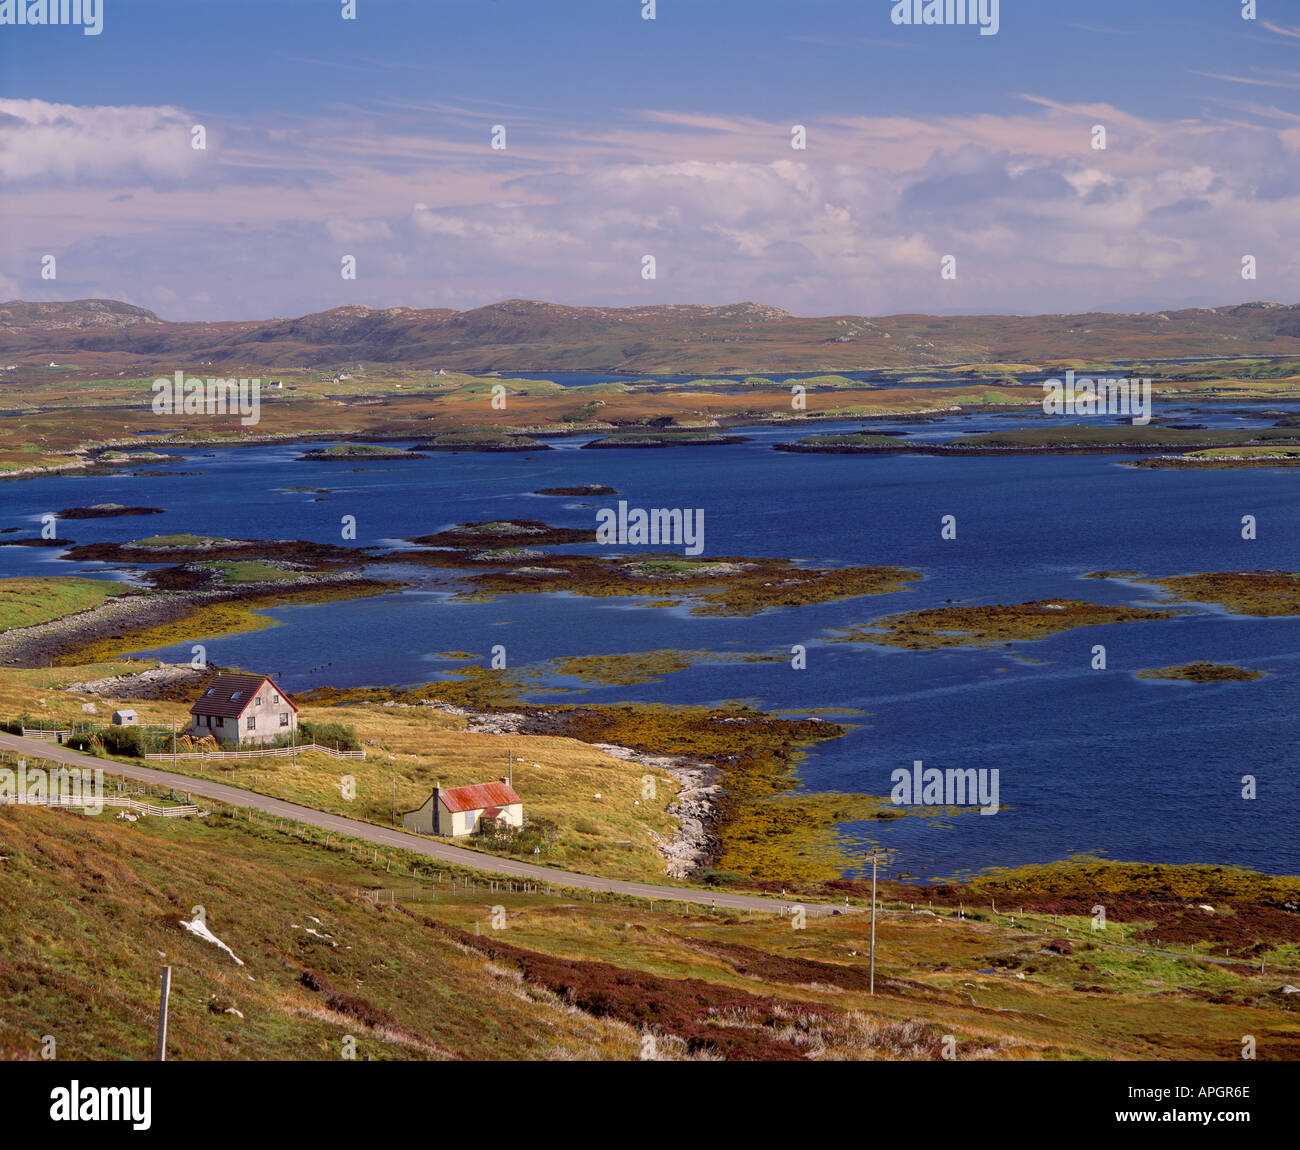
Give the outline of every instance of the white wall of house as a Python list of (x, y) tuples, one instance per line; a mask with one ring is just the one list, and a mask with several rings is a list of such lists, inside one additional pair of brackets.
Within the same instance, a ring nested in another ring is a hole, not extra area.
[[(264, 743), (269, 742), (282, 735), (287, 735), (297, 730), (297, 715), (285, 697), (268, 684), (263, 684), (250, 704), (241, 715), (239, 721), (239, 740), (243, 742)], [(254, 724), (250, 728), (250, 718)]]
[[(284, 696), (267, 684), (263, 684), (250, 700), (238, 718), (195, 714), (191, 721), (198, 737), (210, 736), (224, 743), (244, 743), (265, 744), (297, 730), (297, 714)], [(251, 717), (253, 726), (248, 725)]]
[[(402, 815), (402, 824), (404, 829), (423, 834), (461, 837), (473, 833), (482, 814), (482, 810), (461, 811), (449, 811), (439, 802), (435, 808), (436, 796), (432, 794), (420, 808)], [(500, 808), (502, 820), (515, 827), (523, 827), (523, 803), (516, 803)]]
[(435, 796), (431, 795), (422, 806), (414, 811), (404, 813), (402, 817), (402, 824), (404, 829), (412, 832), (430, 835), (438, 833), (435, 823)]

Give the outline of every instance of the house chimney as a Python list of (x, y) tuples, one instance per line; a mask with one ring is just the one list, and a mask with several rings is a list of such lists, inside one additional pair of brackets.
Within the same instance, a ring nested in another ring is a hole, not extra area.
[(502, 784), (509, 785), (509, 779), (504, 776), (500, 777), (499, 776), (499, 780)]

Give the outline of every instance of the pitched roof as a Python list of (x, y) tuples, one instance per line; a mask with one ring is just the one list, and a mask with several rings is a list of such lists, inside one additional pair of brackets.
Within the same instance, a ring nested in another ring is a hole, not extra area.
[(282, 698), (296, 712), (297, 707), (288, 696), (268, 676), (231, 672), (218, 673), (210, 682), (190, 709), (190, 713), (238, 718), (248, 706), (264, 683), (270, 683), (272, 690), (280, 694)]
[(451, 812), (458, 812), (487, 809), (521, 803), (521, 799), (510, 785), (500, 782), (490, 782), (438, 790), (439, 801)]

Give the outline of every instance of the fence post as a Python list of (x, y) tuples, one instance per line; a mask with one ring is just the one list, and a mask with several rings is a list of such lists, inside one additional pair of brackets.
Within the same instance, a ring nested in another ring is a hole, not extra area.
[(162, 973), (159, 1014), (157, 1029), (156, 1060), (161, 1062), (166, 1060), (166, 1042), (168, 1019), (168, 1011), (171, 974), (171, 966), (165, 966)]

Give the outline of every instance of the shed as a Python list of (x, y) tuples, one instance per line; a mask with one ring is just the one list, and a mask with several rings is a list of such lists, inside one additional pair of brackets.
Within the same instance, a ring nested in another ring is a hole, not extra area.
[(121, 709), (113, 712), (112, 717), (112, 725), (126, 727), (139, 725), (139, 720), (137, 712), (133, 709)]

